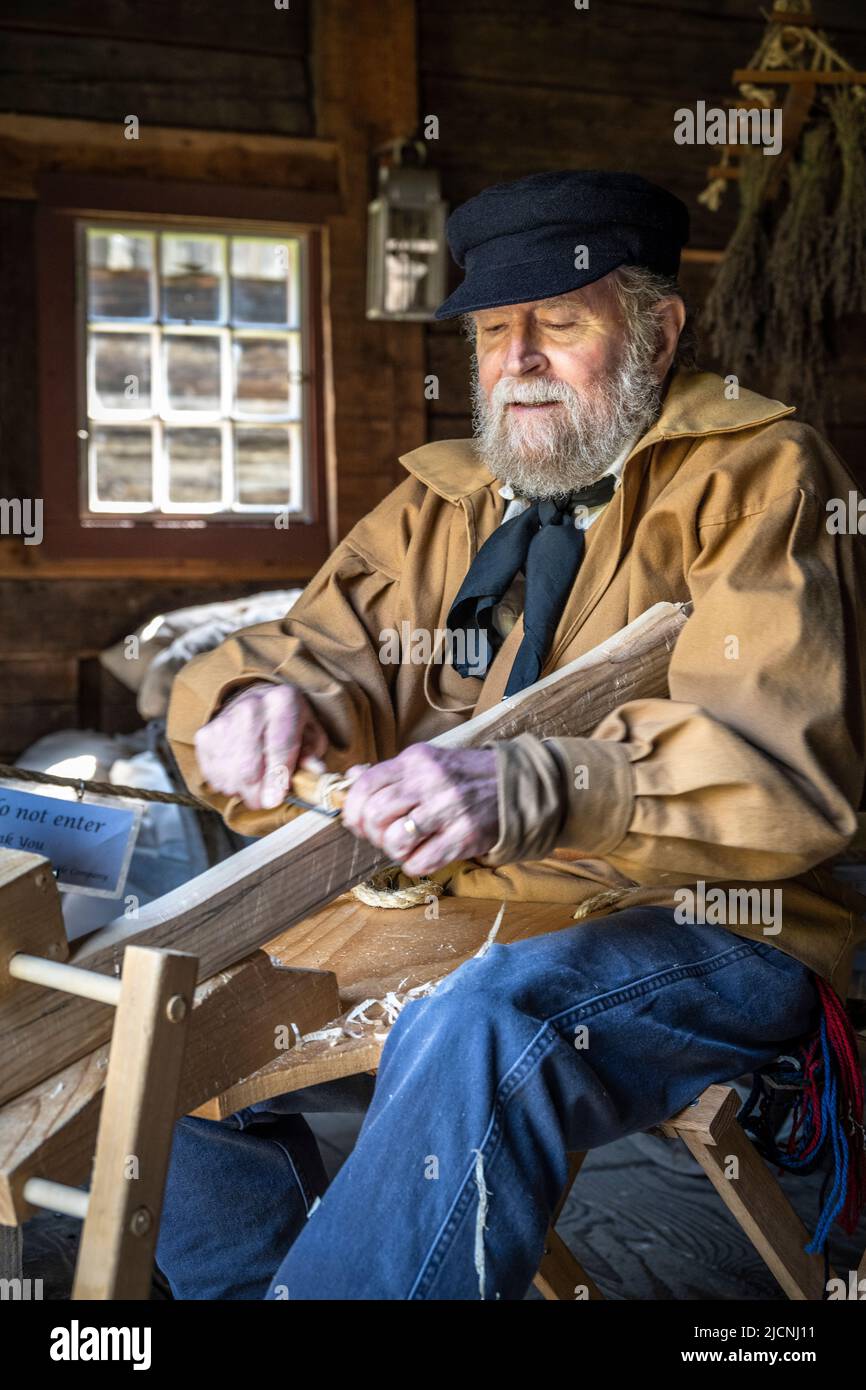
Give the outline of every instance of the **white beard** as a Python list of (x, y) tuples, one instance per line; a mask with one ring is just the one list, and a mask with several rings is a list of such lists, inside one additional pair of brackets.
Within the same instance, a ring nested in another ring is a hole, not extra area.
[[(483, 462), (497, 479), (509, 483), (517, 495), (530, 498), (550, 498), (590, 484), (605, 474), (631, 440), (639, 437), (660, 414), (662, 387), (652, 374), (650, 353), (642, 354), (630, 343), (616, 369), (581, 393), (564, 381), (541, 378), (503, 377), (496, 383), (489, 402), (480, 385), (474, 358), (472, 386), (473, 422), (477, 450)], [(562, 401), (562, 409), (517, 416), (506, 408), (509, 401), (533, 404), (549, 400)]]

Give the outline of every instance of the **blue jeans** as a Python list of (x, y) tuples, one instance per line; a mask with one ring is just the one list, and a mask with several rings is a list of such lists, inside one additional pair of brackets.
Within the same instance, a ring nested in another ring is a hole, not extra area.
[(820, 1003), (809, 970), (770, 944), (743, 939), (718, 926), (676, 924), (671, 908), (630, 909), (529, 940), (494, 946), (444, 979), (434, 994), (406, 1005), (386, 1041), (373, 1095), (355, 1148), (308, 1220), (308, 1211), (327, 1184), (315, 1141), (299, 1110), (364, 1108), (372, 1078), (357, 1077), (262, 1102), (220, 1123), (187, 1117), (178, 1122), (156, 1257), (178, 1298), (375, 1299), (522, 1299), (541, 1258), (548, 1221), (566, 1180), (566, 1151), (592, 1149), (666, 1120), (713, 1083), (736, 1079), (772, 1061), (818, 1024)]

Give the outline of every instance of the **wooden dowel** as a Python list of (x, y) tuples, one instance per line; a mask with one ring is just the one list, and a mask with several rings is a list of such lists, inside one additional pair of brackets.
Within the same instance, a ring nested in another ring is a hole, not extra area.
[(34, 1206), (64, 1214), (82, 1220), (86, 1219), (89, 1201), (89, 1193), (60, 1183), (41, 1178), (33, 1177), (25, 1183), (23, 1193), (25, 1200)]
[(11, 957), (9, 964), (9, 974), (14, 978), (47, 988), (61, 991), (117, 1007), (120, 998), (121, 982), (119, 978), (80, 968), (19, 951)]
[[(293, 774), (291, 780), (291, 790), (293, 794), (314, 805), (324, 804), (325, 799), (325, 790), (332, 777), (328, 774), (322, 775), (304, 768), (298, 768)], [(346, 797), (346, 791), (341, 790), (334, 793), (329, 802), (329, 809), (341, 809)]]

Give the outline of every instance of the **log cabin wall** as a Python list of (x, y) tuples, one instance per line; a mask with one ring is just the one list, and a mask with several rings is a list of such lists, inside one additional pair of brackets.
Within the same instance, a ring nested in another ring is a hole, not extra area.
[[(416, 324), (368, 324), (365, 320), (365, 209), (370, 196), (371, 150), (415, 127), (417, 115), (414, 0), (296, 0), (239, 5), (230, 0), (8, 0), (0, 14), (0, 405), (0, 497), (37, 496), (39, 437), (36, 276), (34, 250), (36, 176), (45, 170), (88, 175), (139, 176), (319, 191), (338, 188), (341, 209), (326, 219), (325, 314), (328, 513), (332, 542), (389, 491), (398, 477), (397, 456), (424, 441), (423, 330)], [(10, 760), (39, 736), (67, 726), (126, 731), (141, 725), (132, 694), (100, 667), (96, 654), (160, 611), (304, 582), (316, 566), (266, 563), (167, 562), (157, 552), (149, 562), (48, 560), (16, 538), (0, 536), (0, 758)], [(141, 138), (135, 145), (123, 139), (123, 121), (130, 112), (140, 118)]]
[[(753, 52), (764, 26), (756, 0), (607, 0), (580, 11), (568, 0), (301, 0), (279, 10), (271, 0), (7, 0), (0, 15), (0, 466), (0, 497), (32, 496), (38, 472), (36, 293), (33, 249), (35, 204), (28, 165), (43, 118), (65, 123), (66, 144), (47, 166), (83, 173), (123, 172), (107, 143), (129, 112), (137, 113), (146, 134), (152, 124), (191, 131), (185, 178), (320, 188), (336, 169), (342, 209), (328, 220), (326, 349), (331, 538), (340, 537), (403, 476), (396, 457), (426, 439), (466, 435), (469, 429), (468, 352), (455, 325), (371, 324), (364, 320), (364, 213), (371, 191), (371, 152), (386, 139), (421, 131), (425, 117), (435, 114), (440, 129), (429, 149), (452, 207), (489, 183), (548, 168), (588, 165), (637, 170), (669, 187), (687, 202), (693, 217), (692, 248), (719, 251), (731, 233), (737, 206), (733, 189), (716, 215), (696, 203), (714, 152), (673, 143), (673, 110), (684, 104), (732, 105), (731, 71)], [(0, 536), (0, 756), (8, 760), (39, 735), (67, 726), (131, 729), (139, 724), (132, 696), (97, 664), (96, 654), (158, 611), (304, 581), (310, 575), (296, 566), (139, 563), (44, 562), (36, 548)], [(863, 323), (846, 324), (844, 355), (836, 379), (843, 418), (830, 437), (860, 475), (866, 416), (861, 384), (866, 357)], [(854, 67), (866, 68), (866, 12), (859, 0), (815, 0), (821, 24)], [(713, 269), (707, 262), (689, 261), (682, 275), (685, 290), (699, 307)], [(143, 144), (134, 152), (150, 175), (170, 177), (175, 153)], [(34, 124), (26, 139), (4, 135), (4, 112)], [(438, 378), (438, 397), (425, 399), (427, 373)], [(283, 140), (291, 154), (273, 156), (273, 139)], [(220, 132), (236, 133), (228, 151), (219, 146)]]
[[(674, 110), (704, 100), (708, 107), (737, 105), (730, 75), (756, 51), (770, 6), (745, 0), (592, 0), (582, 11), (566, 0), (418, 0), (419, 93), (422, 115), (439, 117), (439, 138), (432, 154), (442, 172), (443, 194), (453, 206), (493, 183), (548, 169), (594, 167), (635, 171), (669, 188), (686, 202), (692, 218), (691, 250), (721, 250), (734, 228), (738, 200), (735, 186), (728, 190), (717, 214), (696, 202), (719, 151), (706, 147), (674, 144)], [(439, 378), (439, 396), (428, 404), (430, 438), (462, 437), (470, 431), (468, 348), (454, 322), (427, 328), (428, 370)], [(860, 318), (845, 322), (841, 358), (833, 383), (840, 400), (840, 422), (827, 433), (848, 463), (866, 482), (866, 395), (862, 386), (866, 357), (866, 323)], [(853, 67), (866, 70), (866, 9), (861, 0), (813, 0), (818, 26)], [(700, 308), (713, 272), (712, 262), (684, 261), (680, 282), (696, 310)], [(728, 370), (704, 349), (700, 359), (710, 370)], [(773, 395), (770, 369), (766, 381), (742, 382)]]

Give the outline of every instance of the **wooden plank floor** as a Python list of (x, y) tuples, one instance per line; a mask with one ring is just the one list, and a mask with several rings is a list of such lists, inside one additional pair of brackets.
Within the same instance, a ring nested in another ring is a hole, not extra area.
[[(557, 1227), (607, 1298), (617, 1300), (784, 1300), (783, 1294), (684, 1146), (640, 1133), (588, 1155)], [(44, 1298), (65, 1299), (70, 1295), (79, 1224), (61, 1216), (43, 1213), (25, 1226), (24, 1252), (25, 1276), (44, 1279)], [(353, 1145), (362, 1116), (341, 1114), (310, 1116), (329, 1175), (333, 1176)], [(809, 1230), (814, 1229), (821, 1175), (781, 1179), (784, 1189)], [(831, 1245), (831, 1258), (838, 1275), (856, 1266), (866, 1241), (866, 1220), (856, 1238), (848, 1240), (837, 1229)], [(166, 1287), (156, 1278), (153, 1293), (154, 1299), (169, 1297)], [(541, 1298), (533, 1289), (526, 1297)]]

